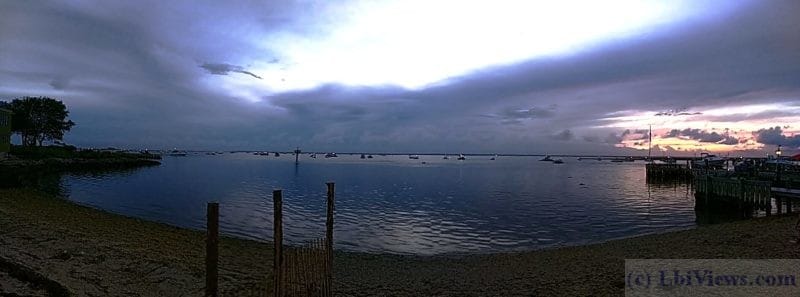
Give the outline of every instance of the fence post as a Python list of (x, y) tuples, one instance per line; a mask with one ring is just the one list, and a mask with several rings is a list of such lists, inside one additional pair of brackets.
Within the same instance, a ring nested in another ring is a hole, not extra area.
[(282, 190), (277, 189), (273, 191), (274, 221), (274, 252), (273, 259), (274, 265), (273, 269), (274, 279), (274, 296), (279, 297), (283, 296), (283, 277), (282, 279), (283, 270), (282, 229)]
[(328, 293), (332, 293), (333, 277), (332, 263), (333, 259), (333, 228), (334, 220), (335, 186), (335, 182), (327, 182), (327, 211), (326, 234), (325, 246), (326, 254), (325, 280)]
[(209, 202), (207, 205), (207, 218), (206, 263), (206, 287), (205, 296), (210, 297), (218, 297), (218, 262), (219, 222), (219, 204), (215, 202)]

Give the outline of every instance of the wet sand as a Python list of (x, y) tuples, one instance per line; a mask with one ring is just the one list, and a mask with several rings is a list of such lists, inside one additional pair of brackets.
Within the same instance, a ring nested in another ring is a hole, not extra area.
[[(623, 268), (625, 258), (800, 258), (800, 246), (790, 242), (798, 237), (794, 226), (798, 216), (779, 216), (701, 227), (690, 230), (617, 240), (599, 244), (527, 252), (480, 255), (412, 256), (339, 252), (335, 254), (335, 293), (342, 296), (594, 296), (624, 295)], [(183, 229), (121, 216), (77, 205), (62, 199), (29, 190), (0, 190), (0, 258), (36, 273), (79, 296), (202, 296), (204, 283), (204, 232)], [(220, 286), (222, 296), (259, 296), (271, 293), (272, 250), (269, 243), (223, 237), (220, 244)], [(11, 275), (0, 267), (0, 292), (42, 296), (49, 287), (42, 285), (43, 281)]]

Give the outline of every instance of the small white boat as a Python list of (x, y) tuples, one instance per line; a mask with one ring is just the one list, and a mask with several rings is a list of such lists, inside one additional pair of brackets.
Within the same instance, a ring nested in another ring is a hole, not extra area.
[(187, 156), (187, 153), (182, 151), (176, 150), (172, 150), (166, 155), (171, 156)]
[(724, 168), (726, 163), (727, 159), (711, 154), (707, 153), (701, 153), (701, 159), (693, 161), (692, 166), (696, 168)]
[(443, 159), (446, 160), (450, 159), (449, 158), (449, 156), (448, 155), (444, 155)]
[(335, 153), (331, 152), (332, 153), (327, 153), (325, 156), (325, 158), (334, 158), (339, 156)]
[(316, 158), (316, 153), (313, 153), (311, 154), (310, 155), (311, 158)]
[(417, 155), (409, 155), (409, 159), (415, 159), (413, 160), (419, 159), (419, 156)]
[(497, 154), (494, 155), (494, 156), (489, 159), (491, 160), (496, 160), (497, 156)]
[(460, 160), (466, 160), (466, 157), (462, 154), (461, 153), (457, 159)]

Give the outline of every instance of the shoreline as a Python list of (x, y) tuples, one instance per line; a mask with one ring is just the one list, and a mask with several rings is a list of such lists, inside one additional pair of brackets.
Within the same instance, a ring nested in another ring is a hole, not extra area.
[[(549, 248), (531, 251), (472, 254), (410, 255), (335, 251), (335, 292), (340, 295), (364, 296), (377, 295), (419, 296), (424, 295), (622, 295), (624, 258), (800, 258), (800, 248), (789, 241), (798, 237), (794, 227), (796, 215), (766, 217), (715, 225), (700, 226), (687, 230), (637, 236), (586, 245)], [(202, 295), (204, 283), (204, 232), (180, 228), (106, 212), (36, 191), (21, 189), (0, 189), (0, 247), (0, 257), (27, 268), (63, 286), (74, 294), (92, 296), (129, 294), (145, 296)], [(272, 250), (270, 243), (222, 236), (220, 243), (220, 287), (222, 295), (248, 296), (256, 292), (269, 292), (271, 285)], [(0, 289), (5, 277), (0, 273)]]

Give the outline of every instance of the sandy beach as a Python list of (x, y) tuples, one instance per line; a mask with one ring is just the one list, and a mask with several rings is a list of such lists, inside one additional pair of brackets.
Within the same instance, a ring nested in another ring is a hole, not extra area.
[[(616, 240), (598, 244), (526, 252), (480, 255), (410, 256), (340, 252), (335, 253), (335, 293), (341, 296), (619, 296), (624, 294), (623, 267), (625, 258), (800, 258), (800, 246), (790, 242), (798, 236), (794, 228), (797, 217), (790, 214), (701, 227), (691, 230)], [(36, 296), (58, 295), (63, 290), (78, 296), (201, 296), (204, 284), (204, 233), (121, 216), (74, 204), (68, 201), (30, 190), (2, 189), (0, 195), (0, 292)], [(224, 237), (220, 244), (220, 283), (222, 296), (258, 296), (270, 293), (271, 281), (272, 250), (269, 243)]]

